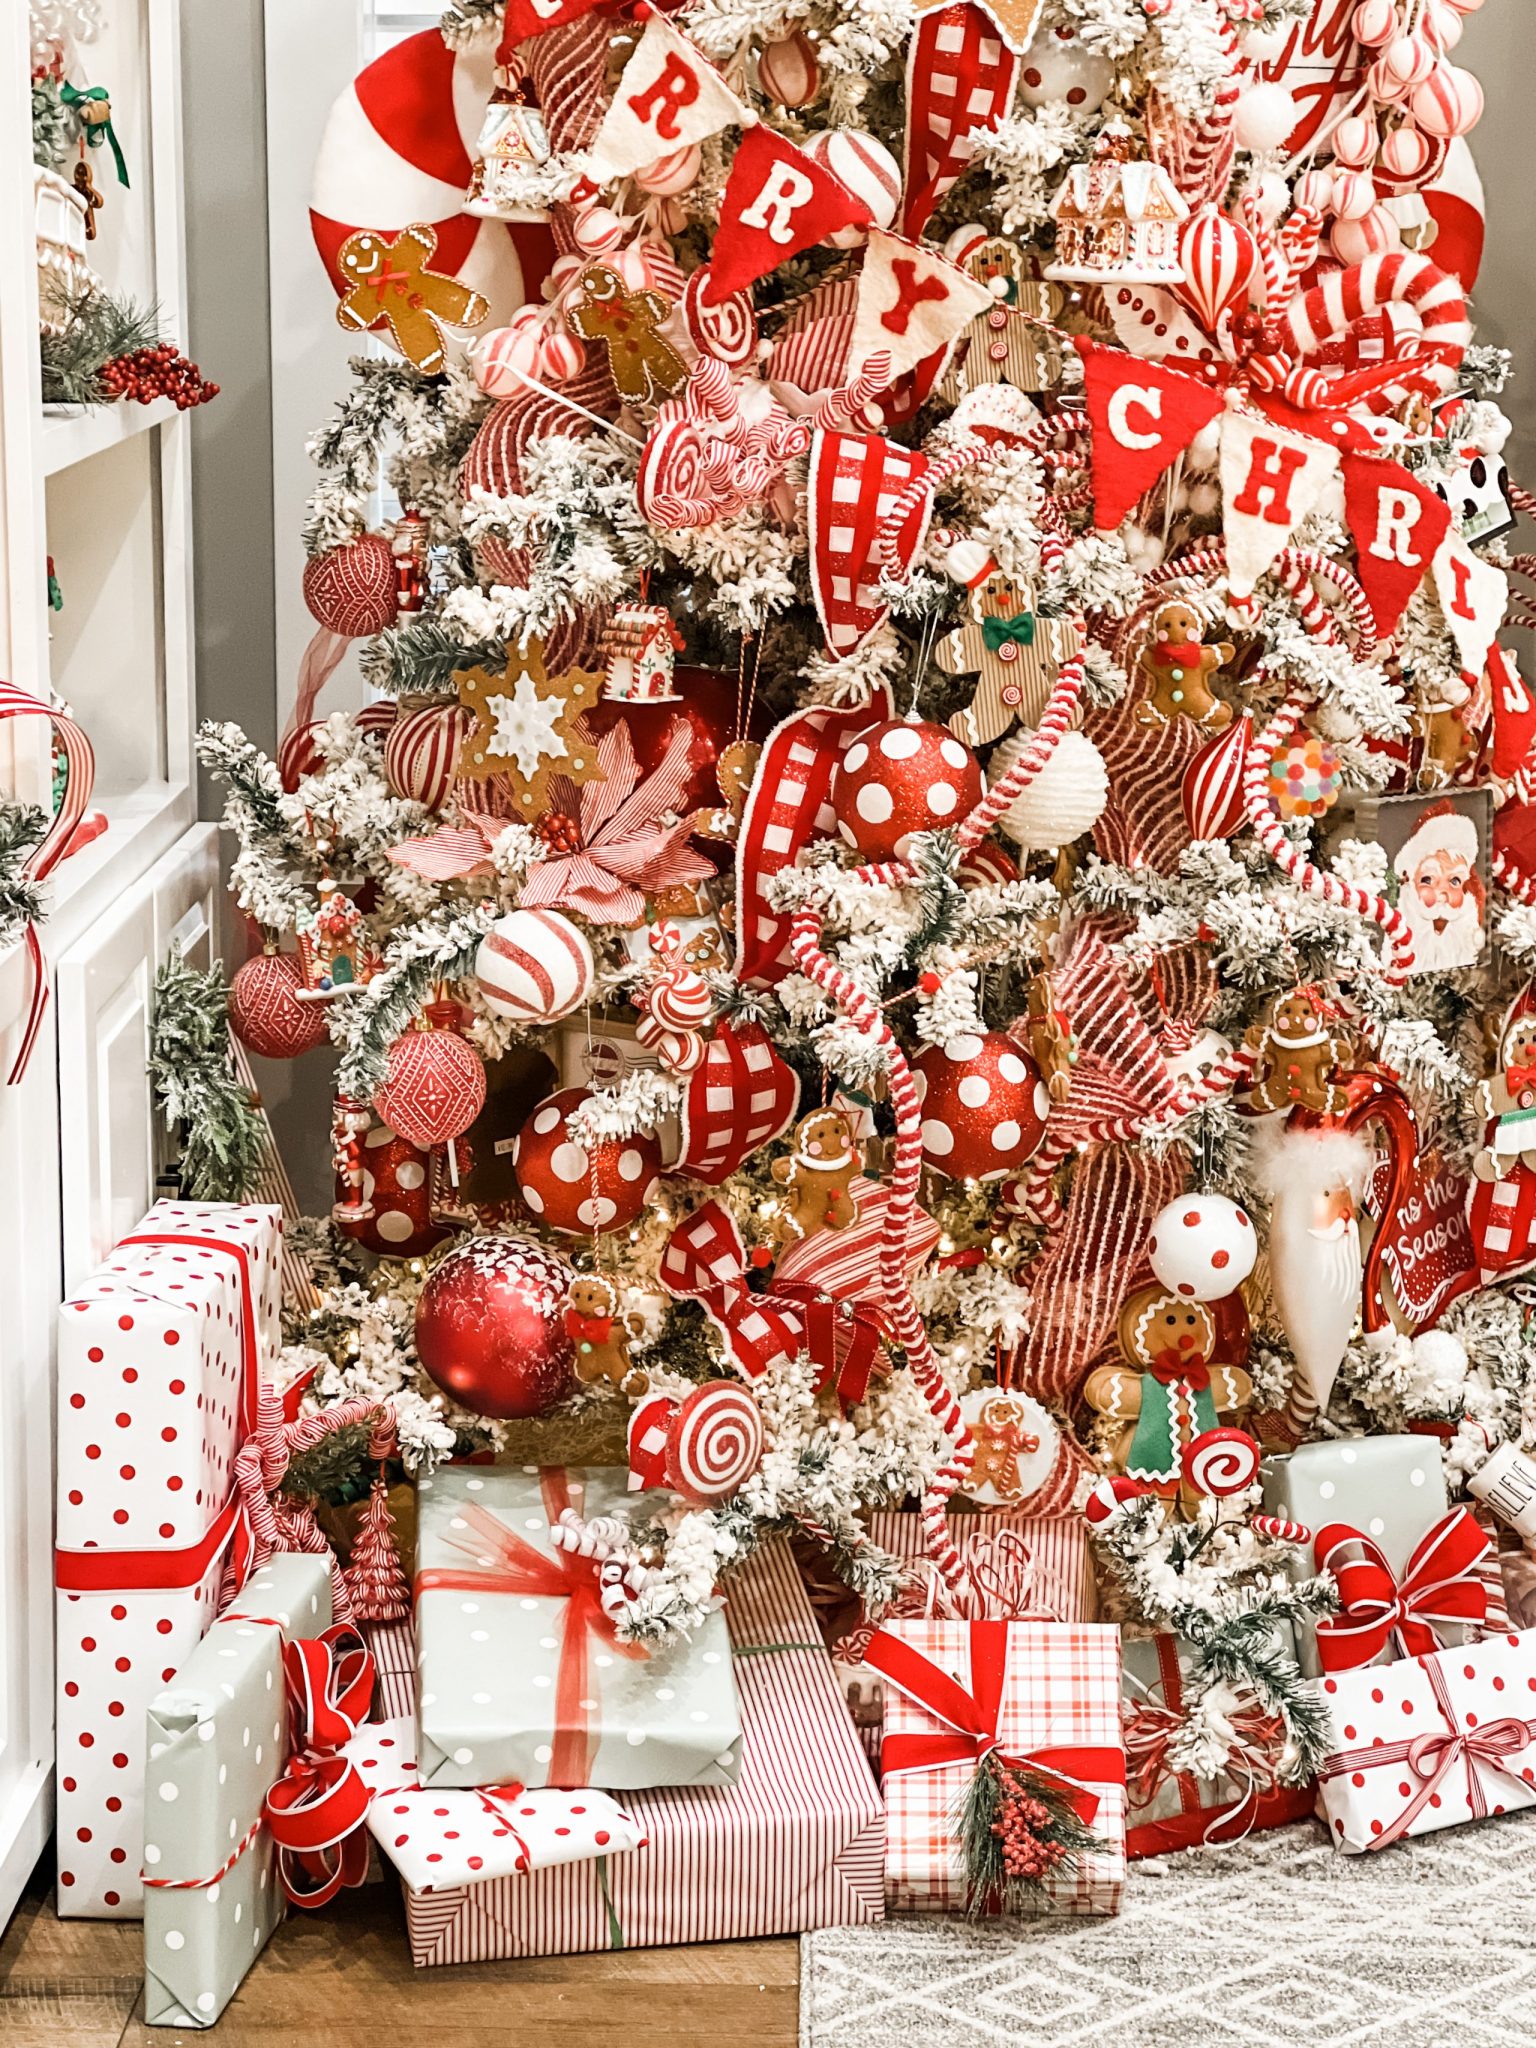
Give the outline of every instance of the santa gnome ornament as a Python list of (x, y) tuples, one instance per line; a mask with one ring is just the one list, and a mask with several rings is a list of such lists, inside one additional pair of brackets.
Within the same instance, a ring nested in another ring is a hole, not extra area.
[(1413, 937), (1413, 973), (1439, 973), (1476, 964), (1485, 946), (1486, 886), (1478, 868), (1481, 851), (1479, 830), (1475, 819), (1446, 798), (1425, 810), (1391, 862), (1397, 885), (1397, 906)]
[(1367, 1140), (1343, 1129), (1289, 1126), (1260, 1133), (1255, 1170), (1271, 1202), (1268, 1257), (1270, 1292), (1295, 1356), (1295, 1372), (1284, 1415), (1299, 1439), (1328, 1407), (1337, 1372), (1352, 1336), (1361, 1307), (1364, 1264), (1358, 1213), (1375, 1160)]

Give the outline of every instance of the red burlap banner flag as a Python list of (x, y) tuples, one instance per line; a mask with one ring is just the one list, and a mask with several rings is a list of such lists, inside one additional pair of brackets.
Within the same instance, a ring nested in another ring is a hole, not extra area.
[(1075, 344), (1082, 358), (1087, 405), (1092, 431), (1091, 453), (1096, 525), (1107, 532), (1116, 529), (1146, 490), (1171, 466), (1204, 426), (1223, 412), (1223, 396), (1212, 388), (1115, 349), (1081, 339)]
[(1346, 453), (1343, 458), (1346, 522), (1356, 544), (1358, 578), (1371, 605), (1379, 636), (1390, 635), (1436, 554), (1450, 524), (1450, 511), (1441, 499), (1396, 462)]

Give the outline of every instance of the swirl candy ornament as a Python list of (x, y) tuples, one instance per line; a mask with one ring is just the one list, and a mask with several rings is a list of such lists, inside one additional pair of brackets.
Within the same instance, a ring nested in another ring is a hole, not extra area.
[(669, 1485), (700, 1507), (731, 1499), (760, 1465), (766, 1441), (761, 1413), (750, 1393), (736, 1382), (720, 1381), (701, 1385), (680, 1404), (668, 1427), (666, 1470)]
[(1258, 1473), (1260, 1458), (1259, 1445), (1246, 1432), (1233, 1428), (1222, 1427), (1203, 1432), (1186, 1447), (1182, 1462), (1183, 1476), (1188, 1485), (1201, 1494), (1220, 1499), (1236, 1495), (1253, 1483)]

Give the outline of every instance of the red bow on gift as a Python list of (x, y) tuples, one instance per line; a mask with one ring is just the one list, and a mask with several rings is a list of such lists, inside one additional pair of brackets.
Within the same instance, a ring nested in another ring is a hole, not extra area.
[[(602, 1559), (561, 1550), (548, 1556), (510, 1530), (492, 1512), (477, 1504), (464, 1504), (455, 1517), (466, 1525), (465, 1534), (448, 1539), (463, 1553), (478, 1560), (472, 1569), (427, 1568), (416, 1573), (415, 1593), (446, 1590), (551, 1598), (566, 1602), (553, 1709), (554, 1725), (547, 1783), (577, 1787), (589, 1783), (591, 1763), (588, 1715), (588, 1652), (592, 1638), (617, 1655), (640, 1660), (649, 1654), (643, 1645), (618, 1641), (615, 1624), (601, 1606), (599, 1576)], [(571, 1504), (565, 1472), (553, 1467), (540, 1474), (547, 1519), (553, 1529)]]
[[(1127, 1780), (1132, 1808), (1150, 1806), (1165, 1781), (1176, 1773), (1168, 1755), (1173, 1741), (1186, 1726), (1188, 1714), (1149, 1699), (1126, 1699), (1122, 1705), (1122, 1733), (1127, 1757)], [(1279, 1761), (1287, 1734), (1283, 1718), (1255, 1703), (1225, 1716), (1234, 1734), (1219, 1768), (1236, 1782), (1246, 1782), (1246, 1790), (1235, 1806), (1217, 1811), (1216, 1824), (1229, 1822), (1248, 1800), (1277, 1790)]]
[(734, 1219), (718, 1202), (704, 1204), (674, 1229), (659, 1267), (662, 1283), (675, 1297), (698, 1300), (724, 1337), (732, 1360), (748, 1379), (757, 1379), (780, 1359), (795, 1357), (803, 1347), (818, 1370), (818, 1391), (835, 1379), (840, 1396), (853, 1403), (863, 1400), (880, 1356), (880, 1330), (872, 1314), (858, 1303), (834, 1299), (811, 1285), (797, 1282), (771, 1294), (756, 1295), (746, 1286), (747, 1258)]
[(872, 1635), (863, 1660), (951, 1732), (886, 1736), (882, 1746), (882, 1771), (886, 1777), (941, 1768), (957, 1762), (980, 1766), (994, 1751), (1007, 1768), (1045, 1775), (1085, 1826), (1092, 1826), (1100, 1801), (1092, 1785), (1125, 1782), (1125, 1755), (1121, 1748), (1091, 1745), (1046, 1746), (1028, 1753), (1005, 1750), (999, 1732), (1006, 1675), (1010, 1621), (996, 1620), (968, 1624), (972, 1692), (906, 1641), (882, 1629)]
[[(1342, 1611), (1317, 1623), (1316, 1636), (1319, 1659), (1325, 1672), (1355, 1669), (1371, 1664), (1395, 1635), (1406, 1656), (1427, 1656), (1441, 1647), (1438, 1628), (1452, 1624), (1483, 1624), (1487, 1610), (1487, 1589), (1474, 1575), (1489, 1550), (1489, 1541), (1467, 1509), (1456, 1509), (1432, 1527), (1413, 1551), (1400, 1581), (1395, 1578), (1379, 1545), (1346, 1524), (1330, 1524), (1318, 1532), (1313, 1549), (1318, 1570), (1331, 1570), (1339, 1585)], [(1353, 1547), (1363, 1553), (1356, 1558), (1342, 1555)]]
[(344, 1887), (362, 1885), (368, 1872), (368, 1842), (362, 1826), (373, 1798), (355, 1765), (340, 1752), (367, 1718), (374, 1686), (374, 1661), (355, 1628), (339, 1624), (313, 1640), (287, 1642), (284, 1648), (284, 1670), (291, 1711), (294, 1754), (267, 1796), (262, 1810), (277, 1850), (278, 1875), (290, 1902), (304, 1908), (323, 1907)]

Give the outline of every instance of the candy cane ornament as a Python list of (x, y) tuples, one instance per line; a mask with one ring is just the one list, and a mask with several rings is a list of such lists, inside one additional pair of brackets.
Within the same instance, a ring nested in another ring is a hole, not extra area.
[[(1288, 306), (1284, 317), (1292, 345), (1303, 365), (1333, 341), (1346, 337), (1360, 322), (1396, 305), (1410, 306), (1419, 316), (1423, 330), (1423, 350), (1439, 352), (1435, 361), (1426, 361), (1423, 355), (1403, 365), (1403, 374), (1367, 398), (1371, 411), (1388, 413), (1408, 398), (1422, 392), (1447, 393), (1454, 387), (1457, 369), (1473, 336), (1461, 282), (1424, 256), (1399, 250), (1371, 255), (1360, 263), (1330, 274)], [(1303, 368), (1286, 379), (1286, 394), (1301, 402), (1328, 406), (1343, 382)]]

